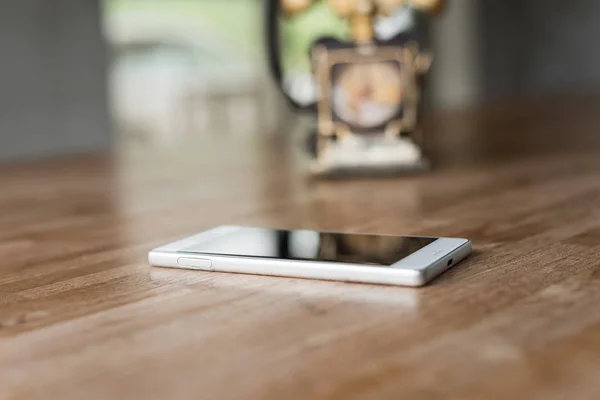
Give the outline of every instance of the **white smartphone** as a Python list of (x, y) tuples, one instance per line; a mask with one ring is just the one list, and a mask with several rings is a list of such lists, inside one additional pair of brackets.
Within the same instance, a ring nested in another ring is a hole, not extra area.
[(422, 286), (468, 256), (471, 251), (471, 243), (467, 239), (336, 233), (307, 230), (285, 230), (232, 226), (221, 226), (152, 250), (149, 254), (149, 262), (152, 266), (212, 271), (305, 278), (409, 286)]

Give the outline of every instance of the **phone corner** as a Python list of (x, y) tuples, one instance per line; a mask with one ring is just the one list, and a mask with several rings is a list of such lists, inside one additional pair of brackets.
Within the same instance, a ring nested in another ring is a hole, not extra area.
[(149, 251), (147, 257), (147, 261), (149, 265), (154, 266), (163, 266), (167, 264), (170, 258), (161, 248), (156, 248)]
[(469, 239), (463, 238), (462, 240), (464, 241), (462, 245), (459, 247), (462, 247), (467, 250), (467, 251), (469, 254), (472, 250), (472, 243)]
[(414, 269), (404, 270), (408, 275), (404, 277), (401, 284), (404, 286), (412, 287), (416, 288), (426, 286), (429, 280), (427, 274), (425, 270)]
[(421, 288), (427, 286), (427, 285), (429, 282), (429, 281), (425, 279), (421, 279), (416, 281), (415, 281), (403, 286), (407, 286), (411, 288)]
[(156, 251), (156, 249), (151, 249), (150, 251), (149, 249), (147, 256), (147, 260), (148, 264), (152, 266), (155, 265)]

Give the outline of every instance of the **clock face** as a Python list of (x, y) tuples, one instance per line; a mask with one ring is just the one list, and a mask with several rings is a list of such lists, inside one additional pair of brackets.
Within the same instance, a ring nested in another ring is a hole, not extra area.
[(350, 125), (362, 128), (373, 128), (383, 125), (398, 115), (401, 111), (403, 94), (402, 87), (401, 71), (399, 65), (393, 62), (367, 62), (363, 63), (340, 65), (337, 69), (333, 82), (332, 95), (333, 110), (337, 117)]

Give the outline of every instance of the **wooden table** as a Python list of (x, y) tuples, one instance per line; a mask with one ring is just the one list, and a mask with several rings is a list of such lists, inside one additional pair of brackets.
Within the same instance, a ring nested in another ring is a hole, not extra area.
[[(521, 398), (600, 399), (600, 99), (591, 97), (542, 100), (483, 110), (439, 115), (430, 125), (429, 151), (437, 165), (432, 173), (414, 177), (316, 182), (305, 178), (296, 144), (282, 136), (240, 140), (221, 138), (202, 145), (152, 152), (138, 152), (3, 166), (0, 170), (0, 398), (98, 399), (102, 398), (279, 399)], [(145, 257), (150, 248), (216, 225), (230, 223), (281, 227), (470, 237), (474, 243), (474, 255), (426, 288), (416, 289), (149, 268)]]

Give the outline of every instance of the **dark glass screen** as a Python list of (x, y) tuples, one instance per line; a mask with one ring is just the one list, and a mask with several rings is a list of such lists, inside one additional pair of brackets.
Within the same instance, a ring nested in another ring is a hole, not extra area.
[(306, 230), (275, 230), (259, 228), (233, 228), (190, 247), (183, 249), (183, 252), (202, 253), (206, 254), (300, 260), (340, 262), (389, 266), (432, 243), (438, 239), (423, 237), (408, 237), (354, 234), (329, 233)]

